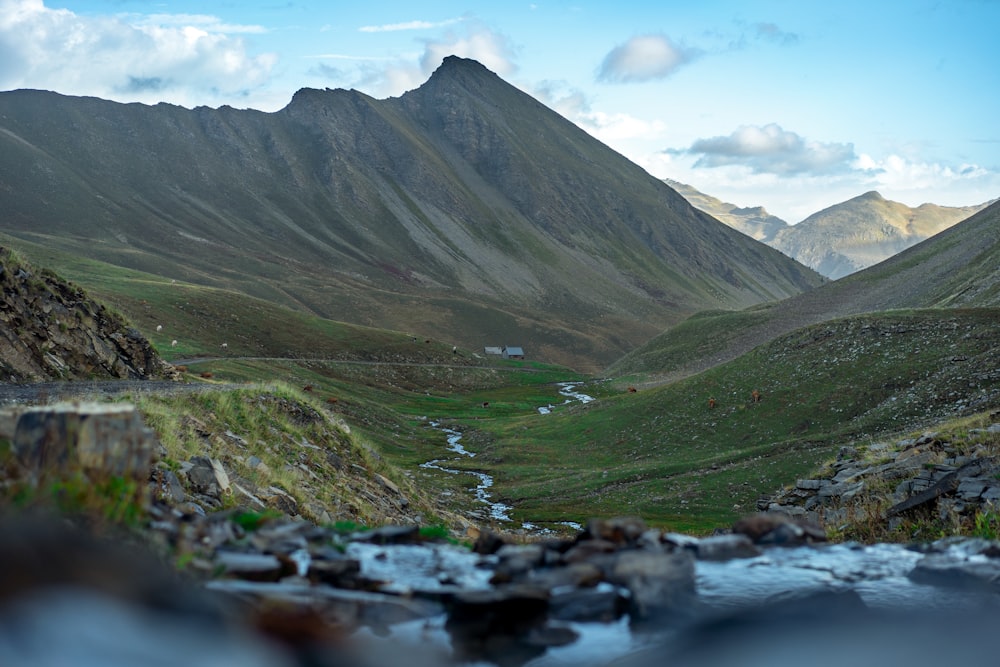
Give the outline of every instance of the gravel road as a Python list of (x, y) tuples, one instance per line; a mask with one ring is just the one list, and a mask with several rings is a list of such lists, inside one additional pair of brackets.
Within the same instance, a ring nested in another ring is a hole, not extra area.
[(95, 400), (127, 394), (154, 393), (173, 393), (223, 388), (227, 385), (149, 380), (113, 380), (109, 381), (86, 381), (27, 383), (22, 384), (0, 383), (0, 406), (49, 404), (62, 401), (85, 400)]

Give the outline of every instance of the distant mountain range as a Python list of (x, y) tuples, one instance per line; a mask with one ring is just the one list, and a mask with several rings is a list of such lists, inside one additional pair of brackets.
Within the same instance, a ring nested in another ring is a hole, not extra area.
[[(619, 361), (611, 370), (621, 374), (638, 371), (657, 372), (664, 376), (687, 376), (723, 363), (795, 329), (840, 318), (889, 310), (1000, 307), (1000, 202), (996, 202), (968, 218), (878, 264), (794, 297), (740, 312), (705, 313), (697, 316), (699, 341), (710, 341), (694, 351), (685, 328), (691, 321), (665, 331)], [(996, 369), (982, 369), (983, 373), (994, 379)], [(966, 335), (956, 329), (955, 336)]]
[(130, 104), (26, 90), (0, 93), (0, 231), (15, 239), (183, 282), (230, 289), (326, 318), (436, 337), (470, 348), (502, 344), (523, 346), (529, 357), (564, 363), (594, 371), (688, 314), (708, 308), (739, 308), (796, 294), (823, 283), (821, 276), (691, 206), (671, 188), (474, 61), (449, 56), (424, 85), (397, 98), (377, 100), (356, 91), (303, 89), (279, 112)]
[(962, 207), (946, 207), (927, 203), (914, 208), (884, 199), (878, 192), (872, 191), (815, 213), (796, 225), (790, 225), (785, 221), (768, 213), (763, 207), (741, 208), (700, 192), (691, 186), (667, 179), (666, 182), (696, 207), (734, 228), (781, 251), (831, 279), (837, 279), (878, 263), (980, 211), (992, 202)]

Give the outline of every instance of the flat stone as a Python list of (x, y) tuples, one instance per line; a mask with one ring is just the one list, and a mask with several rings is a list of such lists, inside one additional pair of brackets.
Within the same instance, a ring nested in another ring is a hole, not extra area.
[(739, 558), (751, 558), (762, 554), (761, 550), (757, 548), (749, 537), (743, 534), (732, 533), (728, 534), (708, 537), (698, 540), (694, 549), (695, 555), (699, 560), (712, 561), (724, 561)]
[(981, 500), (984, 502), (995, 503), (1000, 503), (1000, 486), (990, 486), (984, 490), (981, 496)]
[(850, 481), (867, 474), (872, 470), (865, 467), (852, 466), (839, 471), (833, 478), (833, 482), (840, 483)]
[(978, 500), (986, 489), (987, 485), (984, 480), (976, 479), (966, 479), (961, 481), (956, 491), (957, 495), (964, 500), (969, 501), (974, 500)]
[(277, 557), (268, 554), (246, 553), (219, 550), (216, 554), (214, 561), (217, 567), (221, 568), (223, 574), (254, 581), (276, 581), (281, 578), (283, 571), (282, 564)]
[(207, 589), (251, 601), (265, 608), (274, 603), (288, 604), (309, 609), (322, 608), (325, 617), (344, 628), (355, 628), (361, 626), (384, 628), (396, 623), (430, 617), (442, 613), (442, 606), (432, 601), (364, 591), (346, 590), (323, 585), (311, 585), (299, 583), (269, 583), (238, 580), (214, 580), (205, 584)]

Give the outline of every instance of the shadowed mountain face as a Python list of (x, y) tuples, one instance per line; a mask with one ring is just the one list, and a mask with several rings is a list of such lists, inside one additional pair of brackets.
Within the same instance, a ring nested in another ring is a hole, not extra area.
[(398, 98), (376, 100), (355, 91), (302, 89), (281, 112), (124, 104), (36, 91), (0, 92), (0, 232), (89, 257), (190, 282), (232, 288), (329, 318), (441, 337), (464, 346), (523, 345), (530, 356), (593, 370), (691, 312), (707, 308), (738, 308), (795, 294), (822, 282), (817, 274), (694, 209), (672, 189), (473, 61), (450, 57), (425, 85)]

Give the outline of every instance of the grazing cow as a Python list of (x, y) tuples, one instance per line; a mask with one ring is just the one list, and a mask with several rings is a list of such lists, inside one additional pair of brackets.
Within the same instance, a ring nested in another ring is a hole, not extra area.
[(312, 392), (314, 388), (313, 385), (306, 385), (303, 387), (303, 391), (308, 392)]
[(708, 407), (713, 410), (716, 406), (716, 399), (713, 397), (708, 399)]
[(334, 397), (329, 397), (326, 399), (326, 403), (331, 404), (337, 404), (338, 402), (338, 398)]
[(752, 402), (755, 403), (759, 403), (761, 399), (761, 395), (759, 391), (756, 389), (754, 389), (751, 394)]
[(485, 408), (489, 408), (490, 404), (487, 400), (482, 403), (482, 407)]
[(628, 393), (636, 393), (637, 391), (636, 387), (630, 386), (627, 389)]
[(200, 373), (200, 377), (207, 379), (209, 379), (213, 377), (213, 373), (208, 371), (207, 371)]

